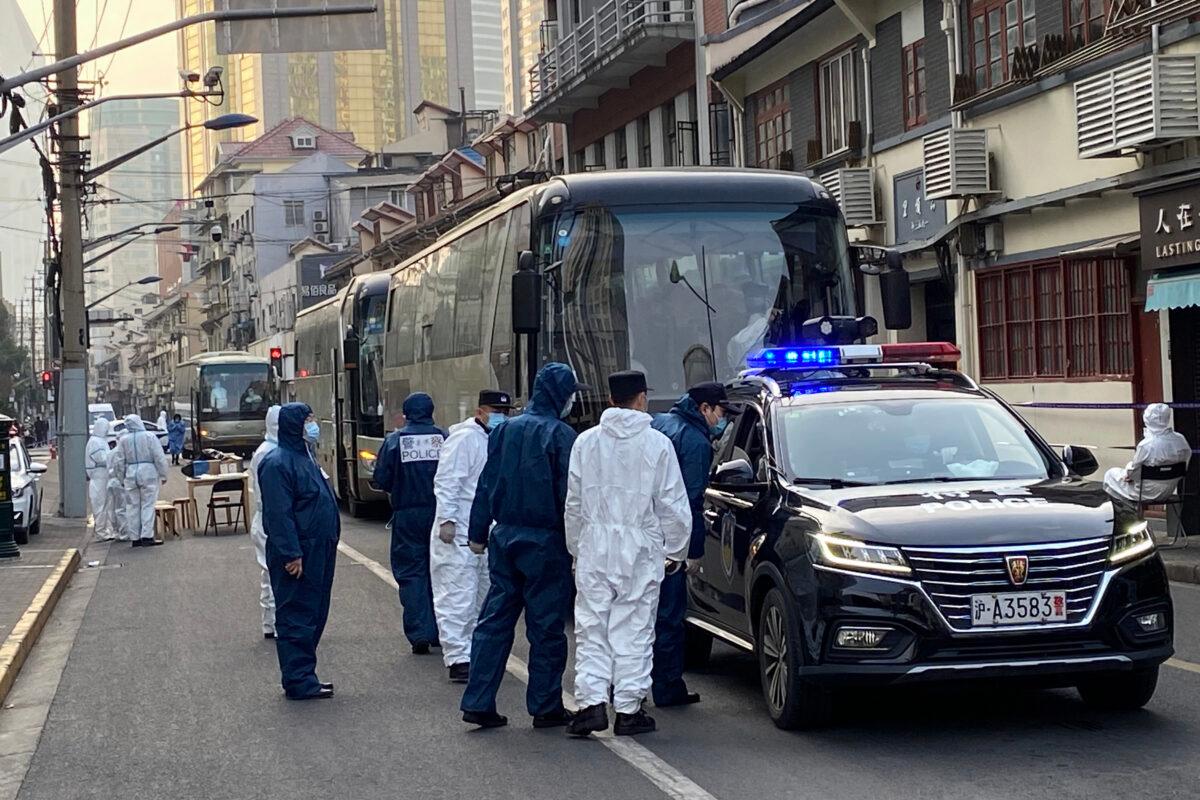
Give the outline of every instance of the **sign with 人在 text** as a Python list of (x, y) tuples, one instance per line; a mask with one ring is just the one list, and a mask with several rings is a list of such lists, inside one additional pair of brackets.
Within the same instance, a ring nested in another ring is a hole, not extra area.
[(1147, 271), (1163, 268), (1200, 264), (1200, 184), (1191, 184), (1182, 187), (1140, 196), (1139, 201), (1142, 268)]
[(916, 170), (896, 176), (893, 180), (893, 197), (895, 228), (895, 245), (904, 244), (909, 242), (925, 240), (939, 231), (946, 223), (946, 211), (944, 203), (936, 200), (928, 200), (925, 196), (924, 170)]
[(430, 461), (438, 461), (443, 441), (443, 437), (439, 434), (427, 434), (425, 435), (407, 435), (401, 437), (400, 445), (401, 463), (408, 463)]

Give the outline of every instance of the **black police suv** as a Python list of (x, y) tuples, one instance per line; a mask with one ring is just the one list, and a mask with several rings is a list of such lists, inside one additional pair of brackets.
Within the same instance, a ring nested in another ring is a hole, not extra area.
[(1099, 485), (1081, 479), (1098, 468), (1092, 453), (1076, 446), (1057, 453), (1001, 399), (961, 374), (917, 361), (889, 364), (888, 346), (859, 346), (811, 352), (778, 351), (728, 386), (731, 399), (745, 408), (718, 441), (704, 511), (708, 535), (701, 573), (689, 579), (688, 661), (702, 664), (715, 636), (757, 654), (767, 709), (780, 728), (808, 727), (830, 720), (839, 689), (855, 685), (967, 679), (1016, 679), (1049, 686), (1074, 686), (1089, 706), (1133, 710), (1150, 701), (1160, 665), (1172, 654), (1172, 606), (1164, 567), (1145, 523), (1117, 512)]

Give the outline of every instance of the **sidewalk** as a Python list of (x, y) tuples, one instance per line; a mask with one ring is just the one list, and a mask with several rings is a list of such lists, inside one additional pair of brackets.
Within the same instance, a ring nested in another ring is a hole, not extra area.
[(0, 560), (0, 643), (3, 643), (67, 551), (72, 548), (78, 549), (86, 562), (85, 548), (90, 542), (85, 520), (69, 520), (56, 517), (59, 499), (57, 462), (49, 462), (43, 450), (32, 452), (33, 459), (50, 464), (50, 469), (41, 480), (43, 491), (41, 533), (30, 539), (29, 544), (20, 546), (21, 557)]

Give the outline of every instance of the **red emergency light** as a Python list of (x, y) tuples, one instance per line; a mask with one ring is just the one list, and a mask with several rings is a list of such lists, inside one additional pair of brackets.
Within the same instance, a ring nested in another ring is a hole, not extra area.
[(309, 375), (309, 371), (306, 369), (300, 369), (298, 372), (298, 377), (303, 378), (307, 378)]
[(960, 350), (953, 344), (946, 342), (915, 342), (913, 343), (898, 343), (881, 345), (883, 363), (905, 363), (920, 362), (943, 366), (951, 369), (956, 368), (961, 355)]
[(282, 358), (282, 348), (278, 347), (272, 347), (270, 350), (270, 358), (273, 360), (278, 360)]

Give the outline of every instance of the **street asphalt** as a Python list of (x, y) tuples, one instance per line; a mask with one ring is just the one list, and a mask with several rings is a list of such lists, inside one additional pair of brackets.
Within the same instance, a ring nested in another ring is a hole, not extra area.
[[(524, 711), (524, 685), (513, 675), (506, 676), (499, 707), (512, 721), (507, 729), (477, 732), (459, 721), (461, 687), (449, 684), (439, 656), (412, 656), (402, 636), (397, 596), (385, 580), (389, 538), (382, 522), (344, 519), (343, 543), (384, 568), (339, 555), (330, 622), (319, 652), (319, 675), (338, 686), (333, 700), (293, 704), (281, 696), (273, 644), (259, 634), (257, 565), (247, 536), (185, 537), (147, 551), (114, 545), (79, 606), (78, 629), (19, 793), (19, 800), (249, 798), (582, 798), (822, 798), (1195, 798), (1200, 789), (1200, 587), (1175, 584), (1177, 666), (1164, 666), (1157, 693), (1146, 710), (1128, 715), (1087, 711), (1071, 691), (1022, 692), (981, 685), (969, 690), (863, 692), (850, 698), (839, 726), (816, 732), (788, 733), (775, 729), (765, 714), (753, 658), (718, 645), (709, 668), (688, 678), (704, 701), (695, 707), (655, 711), (661, 730), (635, 740), (569, 741), (560, 730), (534, 731)], [(520, 636), (513, 655), (526, 659), (527, 646)], [(22, 674), (21, 681), (38, 681), (40, 667)], [(0, 742), (5, 735), (6, 715), (0, 710)]]

